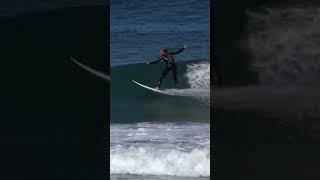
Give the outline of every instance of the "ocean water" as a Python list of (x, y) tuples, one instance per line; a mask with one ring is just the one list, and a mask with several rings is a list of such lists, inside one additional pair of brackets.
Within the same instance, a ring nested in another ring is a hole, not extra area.
[[(110, 84), (111, 141), (110, 152), (110, 167), (111, 179), (210, 179), (210, 116), (209, 109), (210, 100), (209, 96), (210, 92), (210, 54), (209, 49), (210, 31), (210, 1), (205, 0), (200, 3), (194, 0), (164, 1), (139, 0), (135, 1), (124, 1), (110, 0), (111, 17), (110, 48), (111, 65), (110, 74), (111, 79)], [(152, 65), (147, 65), (143, 62), (158, 59), (160, 48), (166, 47), (173, 51), (180, 49), (184, 43), (189, 47), (175, 57), (178, 67), (178, 76), (182, 89), (173, 89), (172, 73), (168, 74), (163, 83), (166, 94), (157, 94), (142, 88), (131, 82), (131, 78), (150, 87), (155, 85), (164, 67), (163, 63)]]
[(210, 6), (210, 1), (206, 0), (200, 3), (194, 0), (176, 1), (165, 0), (160, 2), (150, 0), (144, 1), (140, 0), (134, 1), (122, 1), (110, 0), (110, 23), (111, 34), (110, 39), (111, 47), (111, 66), (139, 63), (154, 59), (158, 57), (160, 48), (166, 47), (172, 50), (178, 50), (183, 44), (187, 44), (189, 48), (184, 52), (176, 56), (177, 60), (184, 60), (209, 59), (210, 35)]

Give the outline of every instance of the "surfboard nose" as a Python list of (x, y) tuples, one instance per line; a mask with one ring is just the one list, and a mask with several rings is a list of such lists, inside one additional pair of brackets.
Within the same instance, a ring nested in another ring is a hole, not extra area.
[(75, 59), (74, 59), (71, 55), (70, 60), (73, 62), (83, 69), (105, 80), (108, 82), (110, 81), (110, 76), (100, 71), (98, 71), (88, 66), (81, 63)]

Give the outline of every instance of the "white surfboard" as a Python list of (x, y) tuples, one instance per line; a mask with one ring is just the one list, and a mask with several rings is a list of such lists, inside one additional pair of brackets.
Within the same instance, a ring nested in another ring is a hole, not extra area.
[(150, 90), (156, 92), (163, 94), (167, 94), (165, 92), (151, 87), (144, 85), (134, 80), (132, 80), (134, 83), (142, 87)]
[(80, 67), (89, 72), (109, 82), (110, 81), (110, 77), (102, 72), (96, 70), (92, 68), (81, 63), (72, 57), (70, 57), (70, 60), (76, 64)]
[(150, 87), (142, 84), (134, 80), (131, 81), (138, 85), (149, 90), (162, 94), (172, 96), (189, 97), (197, 97), (197, 99), (208, 99), (208, 98), (210, 95), (210, 90), (206, 89), (194, 89), (190, 88), (186, 89), (166, 89), (160, 90), (153, 88)]

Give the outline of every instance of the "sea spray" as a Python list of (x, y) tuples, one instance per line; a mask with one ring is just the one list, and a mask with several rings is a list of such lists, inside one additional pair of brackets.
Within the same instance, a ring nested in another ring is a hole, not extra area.
[(202, 62), (187, 64), (186, 69), (185, 77), (187, 81), (189, 88), (179, 89), (168, 89), (164, 90), (164, 93), (169, 95), (182, 96), (186, 96), (191, 97), (200, 101), (208, 105), (210, 104), (210, 63), (206, 61)]
[(187, 65), (187, 72), (185, 75), (191, 88), (208, 89), (210, 85), (210, 63), (208, 62), (201, 62), (197, 63), (194, 63)]

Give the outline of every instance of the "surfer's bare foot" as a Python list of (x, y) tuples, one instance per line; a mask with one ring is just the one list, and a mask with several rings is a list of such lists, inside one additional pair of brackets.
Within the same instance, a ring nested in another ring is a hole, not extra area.
[(153, 89), (159, 90), (161, 89), (157, 86), (158, 87), (156, 87)]

